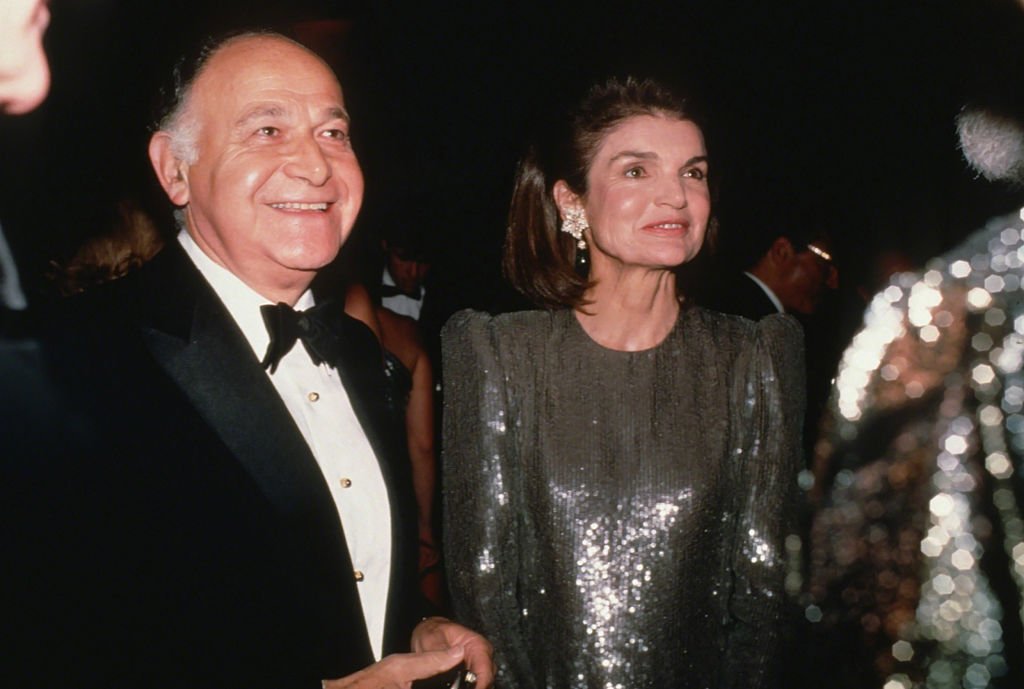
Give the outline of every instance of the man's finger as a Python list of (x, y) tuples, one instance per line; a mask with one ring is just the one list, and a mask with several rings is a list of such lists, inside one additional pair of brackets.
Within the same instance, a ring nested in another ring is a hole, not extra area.
[(452, 668), (464, 659), (464, 650), (462, 646), (453, 646), (448, 649), (396, 655), (390, 657), (401, 663), (402, 674), (405, 680), (421, 679), (434, 676)]
[(464, 658), (464, 651), (460, 645), (443, 650), (391, 655), (365, 669), (345, 678), (323, 681), (324, 689), (374, 689), (408, 687), (412, 681), (432, 677), (454, 667)]

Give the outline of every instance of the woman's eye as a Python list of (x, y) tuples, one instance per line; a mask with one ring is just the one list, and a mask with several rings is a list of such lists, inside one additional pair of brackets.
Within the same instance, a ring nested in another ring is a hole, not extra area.
[(630, 168), (625, 171), (625, 176), (629, 178), (639, 178), (644, 176), (644, 169), (638, 166)]
[(697, 180), (704, 180), (706, 177), (706, 173), (703, 169), (697, 168), (691, 168), (684, 171), (683, 176), (689, 178)]

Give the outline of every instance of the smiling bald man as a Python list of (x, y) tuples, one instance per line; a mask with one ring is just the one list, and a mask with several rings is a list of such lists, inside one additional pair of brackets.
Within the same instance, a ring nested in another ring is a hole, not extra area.
[(372, 332), (331, 303), (317, 303), (309, 288), (318, 270), (333, 260), (348, 236), (363, 200), (363, 177), (349, 137), (350, 119), (338, 81), (322, 59), (277, 33), (246, 33), (211, 43), (179, 67), (173, 97), (148, 149), (158, 181), (177, 210), (181, 228), (177, 240), (136, 273), (85, 295), (45, 318), (48, 370), (67, 392), (67, 406), (88, 432), (85, 447), (33, 466), (16, 499), (30, 528), (19, 528), (19, 619), (33, 628), (30, 641), (19, 640), (16, 649), (42, 657), (37, 676), (22, 668), (17, 686), (46, 684), (47, 669), (72, 686), (404, 687), (464, 662), (485, 687), (493, 675), (490, 644), (473, 632), (441, 617), (422, 618), (418, 587), (415, 501), (400, 426), (387, 412), (381, 352)]

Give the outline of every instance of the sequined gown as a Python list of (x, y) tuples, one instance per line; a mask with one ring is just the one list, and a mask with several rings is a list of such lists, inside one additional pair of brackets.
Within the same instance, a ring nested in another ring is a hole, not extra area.
[(924, 272), (902, 274), (870, 302), (864, 326), (842, 358), (827, 426), (816, 453), (817, 473), (826, 486), (824, 505), (814, 520), (809, 617), (813, 624), (806, 656), (833, 675), (835, 687), (883, 687), (887, 689), (1024, 687), (1024, 639), (1022, 635), (1024, 580), (1024, 295), (1024, 221), (1014, 216), (995, 220), (955, 250), (929, 263)]
[(443, 339), (446, 373), (445, 442), (446, 554), (455, 609), (460, 619), (484, 633), (495, 646), (499, 688), (768, 687), (780, 626), (784, 570), (783, 547), (796, 472), (803, 401), (802, 334), (790, 317), (772, 316), (759, 323), (693, 308), (684, 310), (671, 334), (654, 349), (634, 353), (605, 349), (589, 338), (571, 311), (524, 312), (494, 317), (472, 312), (458, 313), (446, 326)]

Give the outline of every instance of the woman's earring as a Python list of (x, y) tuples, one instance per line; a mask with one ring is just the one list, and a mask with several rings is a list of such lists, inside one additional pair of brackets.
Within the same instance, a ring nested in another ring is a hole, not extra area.
[(586, 242), (583, 236), (583, 232), (589, 228), (585, 218), (584, 210), (578, 208), (571, 208), (566, 211), (561, 230), (571, 235), (577, 242), (577, 248), (581, 250), (586, 249)]

